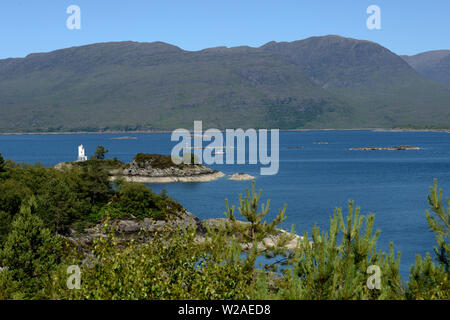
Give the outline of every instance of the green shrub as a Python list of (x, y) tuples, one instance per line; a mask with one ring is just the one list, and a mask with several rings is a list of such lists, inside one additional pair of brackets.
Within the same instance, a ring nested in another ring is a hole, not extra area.
[(447, 208), (444, 208), (442, 190), (438, 190), (436, 178), (434, 184), (430, 189), (430, 193), (427, 198), (430, 206), (431, 213), (426, 210), (426, 218), (431, 230), (435, 235), (437, 245), (434, 249), (437, 265), (434, 264), (428, 252), (424, 260), (420, 255), (416, 255), (416, 264), (411, 268), (406, 295), (407, 299), (431, 299), (450, 300), (449, 259), (450, 245), (447, 240), (450, 236), (450, 200), (446, 197)]
[(147, 165), (151, 165), (153, 168), (162, 169), (173, 167), (182, 167), (182, 165), (177, 165), (172, 162), (171, 156), (166, 155), (154, 154), (149, 154), (139, 153), (134, 157), (134, 161), (138, 164), (139, 167), (143, 167)]
[[(360, 216), (360, 209), (352, 207), (354, 202), (350, 202), (348, 216), (344, 219), (341, 209), (337, 209), (330, 219), (330, 229), (324, 233), (316, 225), (313, 229), (310, 240), (308, 233), (305, 234), (297, 255), (293, 260), (293, 268), (288, 274), (279, 294), (283, 299), (317, 299), (321, 300), (336, 299), (398, 299), (402, 297), (402, 288), (399, 273), (399, 265), (400, 255), (395, 259), (392, 246), (390, 255), (377, 250), (376, 243), (380, 231), (373, 232), (374, 215)], [(367, 285), (368, 276), (367, 272), (370, 265), (378, 266), (381, 271), (381, 285), (379, 289), (369, 289)]]
[(140, 245), (132, 241), (122, 246), (112, 231), (107, 238), (96, 241), (94, 251), (96, 264), (93, 268), (83, 267), (81, 287), (79, 290), (68, 290), (65, 286), (65, 278), (57, 275), (55, 284), (59, 297), (65, 299), (201, 299), (237, 299), (248, 298), (250, 275), (244, 271), (244, 266), (235, 245), (231, 247), (228, 241), (216, 241), (213, 249), (200, 246), (195, 239), (195, 229), (191, 228), (187, 230), (168, 230), (152, 240)]
[(27, 298), (39, 298), (42, 291), (48, 286), (51, 273), (58, 265), (61, 261), (62, 253), (61, 239), (51, 233), (49, 229), (45, 228), (41, 219), (35, 214), (34, 209), (36, 205), (35, 199), (31, 198), (26, 204), (22, 205), (20, 212), (14, 220), (12, 224), (12, 228), (4, 244), (4, 248), (0, 252), (0, 264), (8, 268), (7, 274), (3, 275), (2, 280), (12, 285)]

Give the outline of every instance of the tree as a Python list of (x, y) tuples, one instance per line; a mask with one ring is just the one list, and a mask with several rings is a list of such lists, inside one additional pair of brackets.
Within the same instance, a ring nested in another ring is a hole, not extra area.
[[(373, 232), (374, 215), (360, 216), (360, 208), (354, 208), (354, 203), (350, 201), (347, 218), (343, 217), (341, 208), (336, 209), (330, 220), (330, 229), (325, 233), (316, 226), (312, 229), (311, 240), (306, 232), (304, 236), (300, 248), (294, 260), (294, 267), (291, 273), (287, 275), (284, 285), (280, 291), (280, 297), (284, 299), (317, 299), (321, 300), (336, 299), (402, 299), (402, 289), (399, 272), (400, 254), (395, 257), (392, 243), (389, 255), (377, 250), (376, 244), (380, 231)], [(380, 271), (380, 287), (369, 288), (367, 284), (369, 266)]]
[(93, 207), (95, 205), (101, 206), (109, 201), (114, 192), (110, 179), (109, 174), (98, 162), (94, 161), (85, 166), (81, 166), (79, 173), (77, 171), (74, 176), (70, 177), (75, 180), (76, 185), (74, 189), (78, 194), (79, 198), (89, 201)]
[[(288, 257), (288, 253), (284, 246), (293, 239), (293, 233), (281, 233), (278, 227), (286, 218), (285, 213), (287, 205), (280, 209), (278, 215), (268, 224), (266, 220), (266, 216), (270, 209), (270, 199), (259, 208), (259, 203), (262, 191), (255, 193), (255, 183), (253, 180), (251, 194), (247, 188), (245, 198), (239, 193), (239, 201), (240, 205), (238, 209), (239, 213), (245, 218), (246, 222), (237, 221), (235, 214), (235, 206), (229, 208), (228, 199), (225, 199), (226, 209), (225, 214), (229, 221), (231, 227), (230, 234), (239, 234), (241, 237), (240, 241), (243, 246), (251, 249), (248, 258), (248, 263), (249, 267), (254, 268), (254, 261), (258, 256), (263, 255), (267, 258), (272, 259), (278, 256)], [(270, 236), (276, 236), (276, 242), (272, 245), (265, 244), (264, 240)], [(280, 266), (276, 263), (267, 265), (264, 267), (274, 270)], [(280, 262), (286, 261), (281, 259)]]
[(0, 154), (0, 173), (6, 172), (6, 163), (1, 153)]
[(446, 197), (447, 209), (444, 208), (444, 204), (442, 202), (442, 190), (437, 191), (437, 181), (435, 178), (433, 187), (430, 187), (430, 193), (427, 197), (432, 214), (427, 209), (426, 214), (427, 221), (433, 233), (435, 233), (437, 246), (434, 249), (437, 262), (444, 267), (446, 272), (449, 272), (449, 263), (450, 243), (448, 243), (448, 239), (450, 236), (450, 199)]
[(36, 297), (36, 293), (49, 283), (51, 271), (60, 263), (62, 249), (60, 238), (52, 234), (49, 229), (45, 228), (41, 219), (35, 213), (36, 201), (33, 196), (21, 207), (20, 212), (14, 220), (12, 224), (12, 228), (5, 242), (4, 247), (0, 252), (0, 261), (3, 266), (8, 268), (7, 271), (12, 281), (17, 285), (27, 298), (31, 298)]
[(416, 261), (415, 265), (411, 267), (406, 296), (409, 299), (433, 299), (446, 300), (450, 299), (449, 261), (449, 253), (450, 247), (448, 240), (450, 233), (450, 226), (449, 222), (450, 210), (450, 200), (446, 198), (448, 206), (445, 210), (442, 200), (443, 195), (440, 189), (438, 193), (437, 181), (435, 178), (434, 184), (430, 189), (430, 193), (427, 197), (430, 206), (431, 212), (426, 211), (426, 218), (431, 230), (435, 235), (437, 245), (434, 249), (438, 265), (434, 264), (428, 252), (424, 260), (420, 255), (416, 255)]
[(151, 189), (142, 184), (136, 183), (126, 183), (121, 186), (119, 196), (120, 205), (123, 211), (124, 212), (130, 215), (132, 215), (138, 218), (153, 217), (157, 217), (160, 212), (157, 207), (155, 200), (156, 200), (156, 196)]
[(110, 152), (108, 151), (110, 150), (105, 149), (105, 147), (101, 145), (98, 145), (96, 149), (96, 152), (92, 155), (91, 159), (104, 160), (105, 158), (106, 153)]
[(76, 197), (76, 194), (71, 191), (68, 185), (64, 180), (53, 178), (44, 184), (42, 195), (37, 198), (37, 212), (39, 215), (50, 229), (52, 231), (62, 234), (66, 234), (69, 230), (70, 225), (78, 218), (82, 209), (83, 202)]
[(408, 284), (407, 283), (406, 299), (425, 300), (450, 300), (450, 282), (448, 276), (448, 272), (445, 272), (444, 267), (435, 264), (429, 253), (427, 253), (424, 259), (419, 255), (416, 255), (416, 261), (415, 265), (411, 266)]
[(18, 213), (23, 202), (27, 199), (32, 195), (32, 191), (21, 182), (13, 179), (7, 179), (0, 182), (0, 243), (4, 240), (9, 232), (14, 216)]

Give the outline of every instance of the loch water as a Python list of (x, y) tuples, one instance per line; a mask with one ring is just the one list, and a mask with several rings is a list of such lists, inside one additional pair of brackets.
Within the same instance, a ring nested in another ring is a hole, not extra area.
[[(287, 218), (282, 227), (289, 228), (294, 223), (297, 233), (310, 232), (315, 223), (322, 229), (327, 229), (334, 208), (341, 207), (346, 210), (348, 200), (353, 199), (363, 214), (375, 213), (375, 228), (381, 230), (378, 247), (388, 250), (390, 241), (394, 242), (395, 249), (401, 251), (401, 272), (405, 281), (416, 254), (432, 253), (435, 243), (434, 236), (429, 230), (425, 215), (428, 205), (426, 197), (435, 177), (446, 196), (450, 196), (450, 132), (398, 132), (359, 130), (330, 130), (326, 131), (292, 131), (280, 132), (279, 147), (279, 172), (275, 175), (260, 176), (260, 165), (246, 165), (228, 164), (209, 166), (230, 175), (240, 171), (255, 176), (256, 187), (263, 190), (262, 199), (271, 199), (269, 218), (274, 216), (283, 205), (287, 204)], [(97, 145), (102, 145), (109, 149), (108, 158), (116, 157), (123, 161), (131, 161), (136, 152), (169, 154), (176, 143), (170, 140), (170, 133), (128, 134), (53, 134), (31, 135), (0, 135), (0, 151), (4, 157), (18, 162), (33, 163), (39, 162), (46, 166), (51, 166), (63, 161), (76, 160), (78, 144), (83, 144), (88, 155), (93, 153)], [(164, 189), (187, 209), (202, 219), (224, 216), (225, 206), (224, 199), (228, 198), (232, 204), (238, 205), (238, 195), (251, 185), (251, 181), (232, 181), (226, 176), (215, 181), (198, 183), (182, 183), (148, 184), (156, 193)], [(352, 151), (348, 148), (369, 147), (391, 147), (400, 145), (418, 146), (421, 150), (395, 151)], [(136, 139), (111, 139), (125, 135), (136, 137)]]

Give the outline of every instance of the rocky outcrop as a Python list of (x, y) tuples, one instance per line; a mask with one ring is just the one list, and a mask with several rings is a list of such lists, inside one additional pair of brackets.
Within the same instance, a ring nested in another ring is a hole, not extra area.
[[(156, 233), (173, 230), (185, 229), (192, 227), (196, 227), (196, 242), (201, 243), (207, 240), (207, 229), (217, 230), (231, 226), (230, 221), (226, 218), (218, 218), (201, 220), (194, 215), (188, 212), (180, 212), (177, 218), (168, 221), (146, 218), (141, 220), (135, 219), (120, 219), (109, 222), (107, 229), (114, 232), (117, 236), (120, 242), (126, 243), (127, 241), (132, 240), (142, 243), (152, 240)], [(96, 240), (107, 237), (104, 225), (101, 223), (91, 228), (86, 229), (84, 233), (80, 234), (73, 231), (71, 235), (66, 238), (76, 246), (79, 252), (83, 253), (86, 257), (86, 263), (91, 264), (93, 259), (92, 250), (94, 244)], [(258, 245), (258, 250), (263, 250), (277, 245), (282, 236), (288, 236), (289, 240), (284, 247), (289, 250), (293, 250), (302, 242), (304, 237), (279, 229), (277, 233), (263, 239)], [(245, 251), (251, 249), (253, 245), (249, 243), (240, 244)], [(247, 222), (237, 221), (238, 224), (250, 224)], [(241, 237), (237, 233), (236, 237)]]
[(200, 164), (194, 164), (176, 165), (165, 167), (155, 167), (151, 161), (140, 163), (133, 161), (126, 168), (111, 170), (110, 172), (114, 177), (114, 179), (121, 177), (130, 182), (155, 183), (180, 182), (205, 182), (214, 180), (224, 176), (222, 172), (208, 168)]
[(355, 148), (351, 148), (348, 150), (367, 151), (386, 150), (393, 151), (400, 150), (398, 151), (409, 150), (420, 150), (421, 148), (413, 146), (397, 146), (393, 147), (371, 147)]
[(66, 168), (66, 169), (70, 169), (74, 166), (69, 162), (62, 162), (57, 164), (53, 167), (58, 170), (62, 170)]
[[(285, 244), (284, 248), (289, 250), (293, 250), (298, 247), (303, 240), (303, 237), (286, 231), (287, 230), (279, 229), (277, 233), (266, 237), (258, 244), (258, 250), (263, 250), (277, 245), (282, 236), (288, 236), (290, 240)], [(226, 218), (205, 219), (202, 223), (205, 229), (209, 228), (217, 231), (221, 229), (225, 229), (231, 226), (230, 221)], [(244, 250), (248, 250), (252, 248), (253, 244), (251, 243), (245, 243), (241, 245)], [(250, 222), (236, 221), (239, 224), (244, 225), (248, 225)], [(199, 238), (204, 241), (203, 235), (199, 235)], [(236, 236), (241, 236), (237, 234)]]
[[(177, 229), (179, 228), (186, 229), (192, 226), (196, 228), (197, 232), (201, 234), (205, 232), (206, 230), (201, 220), (191, 213), (185, 211), (177, 214), (176, 218), (168, 220), (156, 220), (148, 218), (140, 219), (142, 220), (131, 218), (114, 220), (109, 223), (108, 230), (112, 231), (123, 240), (134, 240), (144, 242), (151, 240), (156, 232), (160, 232), (169, 228)], [(106, 237), (106, 231), (102, 222), (90, 228), (84, 230), (86, 231), (82, 234), (72, 231), (70, 236), (66, 239), (80, 246), (80, 250), (89, 251), (89, 247), (93, 245), (95, 240)]]
[(255, 178), (255, 177), (248, 174), (242, 173), (235, 173), (228, 179), (231, 180), (238, 180), (236, 181), (251, 180)]
[(117, 137), (109, 138), (112, 140), (134, 140), (138, 138), (131, 136), (124, 136), (122, 137)]

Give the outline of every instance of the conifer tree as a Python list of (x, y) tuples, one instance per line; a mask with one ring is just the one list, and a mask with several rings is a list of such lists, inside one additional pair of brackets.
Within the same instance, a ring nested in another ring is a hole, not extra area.
[[(389, 255), (376, 249), (376, 244), (380, 231), (373, 232), (374, 215), (359, 216), (360, 208), (354, 209), (354, 203), (350, 201), (348, 214), (345, 219), (340, 208), (336, 209), (330, 220), (330, 227), (328, 232), (321, 232), (317, 226), (314, 227), (310, 239), (307, 233), (304, 235), (302, 243), (296, 257), (293, 272), (289, 275), (287, 285), (281, 292), (282, 298), (295, 299), (390, 299), (401, 297), (401, 286), (398, 266), (400, 257), (395, 258), (392, 247)], [(367, 284), (368, 276), (367, 271), (370, 266), (378, 267), (381, 272), (380, 278), (381, 284), (378, 288), (369, 288)]]
[(12, 228), (4, 244), (4, 248), (0, 252), (0, 262), (7, 270), (9, 277), (20, 289), (26, 297), (34, 297), (38, 291), (42, 290), (49, 280), (51, 271), (60, 263), (61, 243), (59, 238), (51, 234), (50, 230), (44, 227), (42, 220), (35, 213), (36, 201), (33, 196), (21, 207), (20, 212), (15, 218), (12, 224)]
[(406, 297), (409, 299), (433, 299), (446, 300), (450, 299), (449, 259), (449, 246), (448, 239), (450, 235), (449, 214), (450, 216), (450, 201), (447, 197), (446, 200), (449, 208), (445, 209), (442, 201), (443, 195), (442, 190), (438, 190), (436, 178), (434, 184), (430, 189), (430, 193), (427, 197), (430, 206), (431, 212), (426, 211), (426, 218), (431, 230), (435, 235), (437, 245), (434, 249), (438, 265), (434, 264), (428, 252), (423, 260), (420, 255), (416, 255), (416, 262), (414, 266), (411, 266), (409, 280), (407, 286)]
[(50, 179), (44, 184), (43, 189), (44, 191), (42, 195), (37, 198), (37, 212), (41, 219), (44, 221), (51, 231), (61, 234), (67, 234), (70, 226), (79, 216), (79, 212), (81, 211), (81, 204), (74, 193), (72, 193), (69, 186), (65, 182), (60, 179), (54, 179)]
[(445, 210), (442, 198), (442, 190), (440, 190), (438, 194), (437, 179), (434, 179), (434, 185), (430, 189), (430, 193), (427, 197), (432, 214), (427, 209), (426, 214), (427, 221), (433, 233), (435, 233), (437, 246), (434, 249), (437, 262), (444, 267), (446, 272), (449, 272), (449, 264), (450, 244), (448, 240), (450, 236), (450, 199), (446, 197), (447, 207)]
[[(285, 262), (290, 253), (285, 247), (287, 243), (294, 238), (294, 232), (289, 233), (280, 231), (279, 226), (286, 218), (285, 214), (287, 205), (280, 209), (275, 218), (269, 224), (265, 219), (270, 210), (270, 199), (264, 204), (259, 204), (261, 196), (262, 190), (256, 193), (255, 188), (255, 181), (252, 181), (251, 193), (247, 188), (245, 198), (239, 193), (239, 206), (238, 210), (241, 216), (245, 219), (244, 223), (236, 219), (235, 210), (235, 206), (229, 207), (228, 199), (225, 199), (226, 209), (225, 215), (231, 223), (231, 234), (239, 234), (241, 243), (244, 248), (250, 249), (250, 253), (248, 256), (249, 267), (254, 268), (254, 260), (259, 256), (263, 255), (267, 258), (272, 259), (283, 257), (279, 262)], [(265, 266), (266, 268), (275, 270), (279, 267), (278, 263), (272, 263)], [(269, 243), (265, 240), (272, 235), (275, 243)]]
[(91, 159), (93, 159), (104, 160), (105, 158), (106, 153), (107, 153), (110, 151), (107, 149), (102, 145), (98, 145), (96, 149), (96, 152), (92, 155)]
[(6, 163), (1, 153), (0, 154), (0, 173), (6, 172)]

